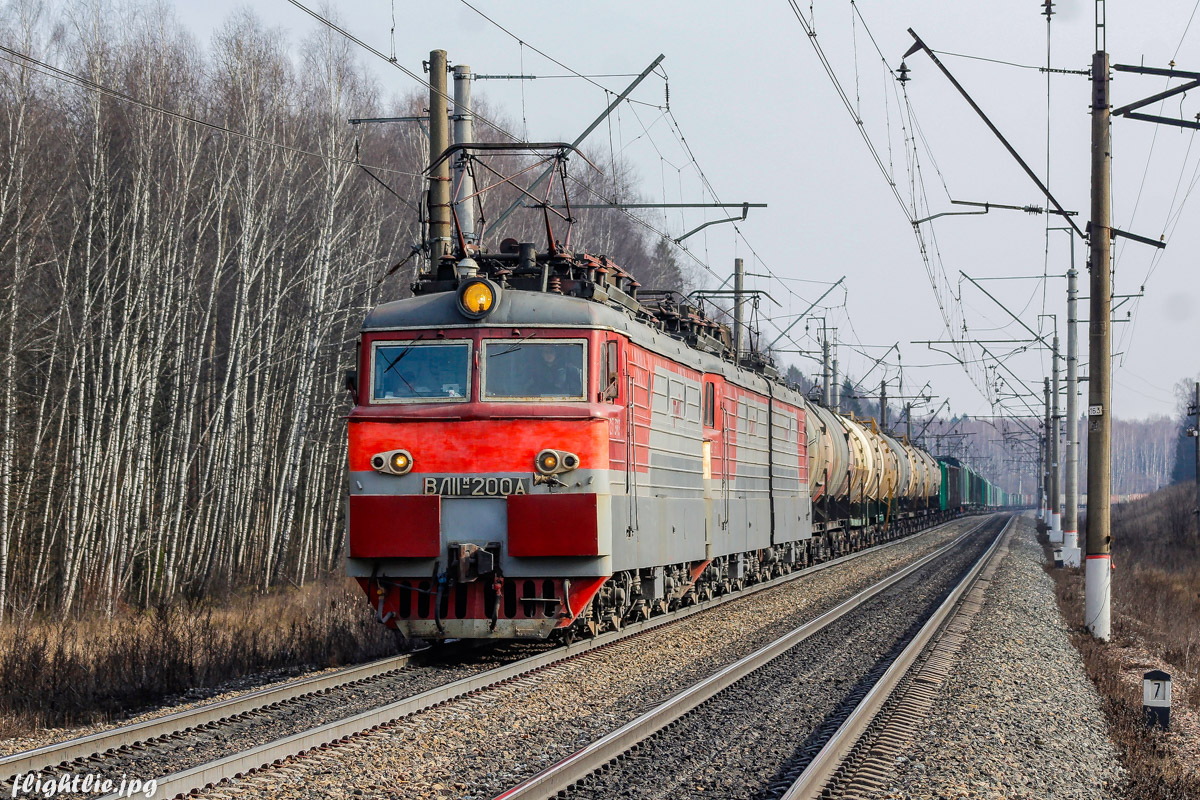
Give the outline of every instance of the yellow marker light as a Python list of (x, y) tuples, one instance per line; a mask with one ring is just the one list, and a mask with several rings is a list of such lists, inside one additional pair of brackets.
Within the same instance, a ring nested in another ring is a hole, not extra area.
[(411, 465), (411, 459), (405, 452), (396, 452), (391, 459), (391, 466), (392, 470), (398, 473), (406, 473)]
[(555, 469), (558, 465), (558, 459), (556, 455), (552, 453), (544, 453), (541, 458), (539, 465), (542, 471), (549, 472)]
[(461, 283), (457, 295), (458, 306), (461, 313), (471, 319), (481, 319), (495, 309), (500, 292), (499, 286), (485, 278), (474, 278)]
[(462, 295), (462, 301), (465, 308), (472, 313), (483, 313), (489, 311), (494, 301), (494, 295), (490, 287), (485, 282), (476, 282), (467, 286)]
[(485, 283), (471, 283), (462, 294), (462, 305), (467, 307), (467, 311), (471, 311), (477, 314), (492, 307), (492, 302), (497, 299), (492, 294), (492, 288)]

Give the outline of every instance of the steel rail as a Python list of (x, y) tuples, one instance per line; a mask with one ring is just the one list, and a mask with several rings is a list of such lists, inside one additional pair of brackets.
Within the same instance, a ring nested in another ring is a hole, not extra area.
[(58, 766), (76, 759), (89, 757), (148, 740), (177, 733), (206, 724), (223, 720), (278, 703), (314, 694), (398, 671), (406, 667), (414, 653), (394, 656), (287, 683), (166, 715), (17, 753), (0, 758), (0, 783), (5, 783), (16, 775)]
[(827, 786), (875, 719), (902, 679), (913, 667), (934, 636), (959, 609), (961, 601), (975, 584), (980, 575), (1010, 531), (1017, 516), (1013, 515), (987, 550), (983, 553), (956, 587), (860, 702), (838, 730), (823, 747), (784, 795), (782, 800), (816, 800), (822, 796)]
[[(619, 630), (568, 645), (439, 687), (390, 704), (234, 754), (224, 758), (157, 779), (157, 796), (167, 798), (197, 791), (227, 779), (387, 723), (456, 698), (662, 626), (848, 562), (868, 554), (880, 552), (920, 535), (931, 533), (962, 518), (936, 524), (927, 529), (845, 555), (667, 614), (624, 626)], [(357, 681), (347, 680), (316, 690), (312, 686), (358, 670), (361, 681), (371, 667), (388, 663), (386, 659), (324, 676), (315, 677), (140, 723), (16, 754), (0, 760), (7, 774), (11, 765), (32, 764), (4, 777), (5, 782), (22, 773), (56, 766), (78, 759), (100, 755), (106, 752), (211, 723), (292, 698)], [(239, 701), (254, 703), (252, 707), (231, 712)], [(170, 719), (172, 727), (164, 724), (156, 733), (145, 733)], [(117, 800), (115, 793), (100, 800)]]
[(858, 593), (823, 614), (783, 635), (772, 642), (678, 693), (659, 705), (522, 783), (496, 796), (495, 800), (525, 800), (553, 797), (729, 687), (828, 626), (955, 547), (992, 520), (991, 515), (949, 543)]

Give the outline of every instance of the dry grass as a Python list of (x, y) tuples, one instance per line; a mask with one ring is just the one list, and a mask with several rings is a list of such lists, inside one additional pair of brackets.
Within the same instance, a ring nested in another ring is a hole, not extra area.
[(1083, 628), (1084, 579), (1082, 569), (1049, 570), (1056, 580), (1059, 606), (1068, 623), (1077, 631), (1072, 637), (1082, 656), (1088, 673), (1102, 695), (1111, 733), (1128, 774), (1124, 792), (1130, 800), (1180, 800), (1200, 797), (1200, 773), (1195, 766), (1195, 753), (1181, 752), (1179, 735), (1151, 731), (1144, 725), (1139, 668), (1150, 666), (1130, 657), (1131, 653), (1146, 654), (1154, 665), (1164, 668), (1175, 677), (1174, 704), (1200, 709), (1200, 645), (1200, 547), (1194, 514), (1194, 486), (1175, 486), (1114, 509), (1112, 520), (1114, 570), (1112, 638), (1108, 645), (1095, 641)]
[[(1114, 544), (1114, 595), (1120, 602), (1120, 613), (1128, 617), (1134, 634), (1160, 648), (1165, 659), (1193, 680), (1200, 678), (1200, 569), (1200, 538), (1197, 534), (1197, 522), (1192, 510), (1195, 506), (1195, 486), (1186, 484), (1170, 487), (1138, 501), (1117, 506), (1112, 517)], [(1194, 707), (1200, 708), (1200, 697), (1192, 698)]]
[(126, 612), (111, 619), (99, 618), (61, 622), (42, 621), (0, 628), (0, 737), (16, 736), (38, 727), (74, 726), (120, 717), (182, 694), (193, 700), (238, 679), (268, 673), (273, 680), (306, 670), (359, 662), (395, 652), (394, 639), (375, 619), (356, 583), (342, 579), (268, 595), (244, 594), (216, 602), (167, 605), (145, 613)]

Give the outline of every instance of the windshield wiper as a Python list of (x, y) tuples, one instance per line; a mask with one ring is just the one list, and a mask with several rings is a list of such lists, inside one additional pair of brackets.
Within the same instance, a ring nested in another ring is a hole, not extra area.
[(489, 354), (489, 358), (511, 353), (521, 349), (523, 343), (532, 338), (534, 334), (531, 333), (504, 349), (495, 353)]

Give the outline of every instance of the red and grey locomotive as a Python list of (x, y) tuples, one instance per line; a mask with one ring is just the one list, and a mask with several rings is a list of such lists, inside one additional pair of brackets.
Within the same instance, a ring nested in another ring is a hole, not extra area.
[(678, 294), (641, 292), (634, 278), (607, 258), (507, 240), (496, 254), (463, 247), (417, 279), (413, 297), (381, 304), (367, 315), (360, 335), (354, 407), (349, 415), (348, 573), (358, 579), (382, 621), (410, 638), (544, 638), (556, 633), (596, 632), (790, 571), (829, 555), (894, 537), (938, 517), (939, 468), (927, 452), (812, 402), (784, 383), (761, 353), (734, 353), (730, 331)]

